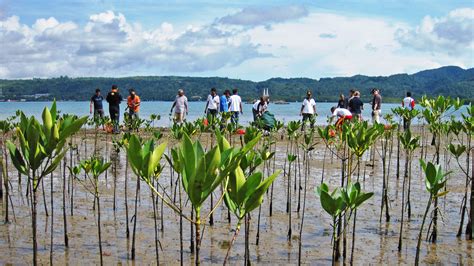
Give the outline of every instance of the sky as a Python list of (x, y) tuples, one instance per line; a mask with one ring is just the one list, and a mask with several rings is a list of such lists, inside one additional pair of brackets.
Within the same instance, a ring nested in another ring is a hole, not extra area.
[(0, 79), (102, 76), (109, 77), (163, 75), (190, 76), (215, 76), (260, 81), (275, 77), (302, 77), (315, 78), (349, 76), (359, 74), (375, 76), (408, 73), (450, 65), (470, 68), (474, 66), (474, 1), (454, 0), (409, 0), (283, 1), (245, 1), (209, 0), (205, 1), (119, 0), (74, 0), (68, 1), (48, 0), (0, 0)]

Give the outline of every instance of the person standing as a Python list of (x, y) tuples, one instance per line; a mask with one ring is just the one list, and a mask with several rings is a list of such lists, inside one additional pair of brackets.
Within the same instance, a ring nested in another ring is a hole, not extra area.
[(220, 97), (220, 109), (219, 107), (220, 112), (228, 112), (229, 108), (229, 103), (228, 103), (230, 96), (230, 92), (229, 90), (225, 90), (224, 94)]
[(174, 119), (175, 123), (181, 123), (185, 121), (185, 117), (188, 113), (188, 100), (186, 96), (184, 94), (184, 90), (179, 88), (178, 93), (178, 94), (175, 99), (171, 108), (170, 112), (170, 116), (174, 107)]
[(140, 98), (136, 93), (134, 88), (131, 88), (129, 91), (129, 95), (127, 98), (127, 105), (129, 113), (130, 118), (133, 119), (137, 119), (139, 118), (138, 113), (139, 113), (140, 105), (141, 101)]
[(94, 115), (94, 119), (102, 118), (104, 114), (103, 105), (103, 97), (99, 88), (98, 87), (95, 91), (95, 94), (91, 97), (90, 102), (90, 114), (92, 114)]
[(312, 93), (308, 90), (306, 94), (306, 98), (303, 101), (302, 106), (300, 112), (300, 116), (302, 116), (302, 122), (303, 122), (301, 130), (303, 131), (305, 127), (306, 120), (309, 120), (310, 124), (310, 127), (313, 128), (314, 126), (314, 117), (316, 113), (316, 105), (315, 101), (312, 97)]
[(229, 102), (229, 111), (232, 112), (232, 117), (231, 119), (232, 123), (237, 124), (238, 124), (239, 118), (239, 114), (243, 114), (242, 103), (241, 97), (238, 95), (238, 91), (237, 89), (233, 89), (233, 95), (230, 97)]
[(337, 106), (337, 108), (346, 108), (346, 102), (345, 98), (343, 94), (340, 94)]
[(206, 106), (204, 112), (206, 114), (210, 117), (215, 118), (218, 112), (219, 112), (220, 104), (220, 97), (218, 96), (215, 88), (211, 88), (210, 95), (208, 95)]
[[(411, 111), (415, 108), (415, 101), (411, 96), (411, 92), (408, 92), (407, 91), (406, 96), (402, 101), (402, 107)], [(403, 117), (403, 127), (405, 131), (410, 129), (411, 122), (409, 118), (405, 117)]]
[(123, 99), (119, 92), (117, 85), (112, 85), (111, 91), (107, 94), (106, 100), (109, 104), (109, 112), (113, 125), (113, 133), (117, 134), (120, 133), (119, 126), (120, 108), (120, 104)]
[(353, 118), (357, 119), (358, 122), (362, 121), (362, 117), (363, 103), (361, 99), (360, 98), (360, 92), (358, 91), (354, 91), (354, 93), (350, 100), (349, 101), (349, 110), (351, 111), (352, 115)]
[(380, 123), (381, 106), (382, 100), (379, 89), (373, 88), (375, 89), (372, 89), (373, 98), (372, 103), (372, 121), (375, 125), (376, 122), (377, 124)]
[(347, 97), (345, 97), (344, 102), (344, 108), (349, 110), (350, 111), (351, 111), (349, 107), (349, 103), (350, 101), (354, 96), (355, 91), (354, 89), (350, 89), (349, 94), (349, 96)]

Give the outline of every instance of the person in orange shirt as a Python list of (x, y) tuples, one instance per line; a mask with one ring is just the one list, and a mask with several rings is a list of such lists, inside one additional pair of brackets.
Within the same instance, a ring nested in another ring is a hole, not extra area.
[(130, 119), (138, 119), (138, 115), (141, 101), (139, 96), (135, 94), (137, 93), (135, 91), (133, 88), (129, 90), (130, 95), (127, 98), (127, 105)]

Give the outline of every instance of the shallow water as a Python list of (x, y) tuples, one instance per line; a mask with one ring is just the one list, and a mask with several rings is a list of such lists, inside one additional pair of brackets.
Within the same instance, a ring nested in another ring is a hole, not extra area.
[[(400, 223), (402, 178), (396, 179), (396, 145), (393, 152), (389, 178), (390, 222), (379, 222), (382, 180), (381, 162), (377, 156), (375, 168), (364, 166), (368, 156), (363, 156), (360, 179), (365, 191), (374, 191), (375, 195), (358, 211), (354, 264), (413, 264), (414, 260), (417, 234), (428, 197), (417, 162), (420, 154), (417, 149), (413, 160), (412, 199), (412, 216), (410, 221), (405, 217), (402, 253), (397, 252)], [(136, 239), (136, 261), (129, 260), (132, 240), (125, 237), (126, 227), (124, 194), (125, 176), (125, 159), (123, 151), (117, 159), (117, 189), (116, 210), (113, 209), (114, 174), (110, 168), (107, 178), (101, 176), (101, 218), (104, 260), (105, 264), (156, 264), (154, 241), (154, 221), (150, 189), (142, 182), (138, 209)], [(53, 178), (54, 220), (54, 233), (53, 260), (55, 264), (70, 264), (75, 265), (99, 264), (97, 221), (93, 207), (93, 197), (76, 181), (74, 185), (74, 215), (70, 216), (70, 203), (66, 202), (69, 245), (69, 249), (64, 246), (62, 206), (62, 179), (57, 172)], [(298, 192), (293, 190), (294, 175), (291, 180), (292, 204), (292, 240), (287, 242), (288, 218), (286, 211), (286, 179), (281, 174), (274, 183), (273, 216), (269, 217), (269, 193), (262, 204), (260, 228), (260, 244), (255, 246), (258, 215), (258, 209), (251, 214), (250, 247), (250, 259), (252, 263), (277, 265), (298, 263), (298, 237), (301, 214), (297, 212)], [(464, 190), (464, 177), (452, 158), (449, 167), (453, 171), (448, 182), (449, 194), (438, 202), (443, 219), (438, 224), (438, 243), (422, 242), (421, 259), (424, 264), (473, 264), (472, 242), (456, 237), (460, 217), (459, 210)], [(326, 265), (331, 263), (331, 235), (330, 218), (322, 209), (314, 188), (320, 184), (323, 161), (324, 146), (320, 143), (311, 154), (311, 170), (308, 182), (305, 220), (302, 241), (302, 259), (304, 264)], [(12, 186), (11, 192), (14, 205), (15, 221), (10, 208), (10, 224), (0, 224), (0, 264), (32, 264), (31, 220), (26, 193), (26, 178), (22, 178), (22, 188), (18, 186), (17, 174), (10, 164), (9, 169)], [(204, 230), (200, 256), (203, 264), (222, 264), (237, 220), (233, 217), (230, 225), (227, 219), (227, 210), (223, 204), (214, 213), (214, 226), (206, 226)], [(180, 257), (179, 240), (179, 217), (164, 205), (164, 213), (157, 223), (160, 228), (163, 219), (164, 230), (158, 233), (162, 248), (160, 252), (160, 263), (179, 264)], [(49, 264), (51, 218), (46, 216), (41, 191), (38, 195), (38, 243), (40, 264)], [(334, 188), (340, 183), (340, 162), (327, 153), (324, 180)], [(230, 264), (242, 264), (244, 256), (244, 232), (243, 227), (231, 251)], [(128, 198), (129, 218), (133, 216), (136, 183), (136, 179), (130, 169), (128, 176)], [(184, 222), (184, 264), (191, 265), (194, 258), (190, 251), (190, 223)], [(279, 141), (277, 149), (276, 169), (283, 168), (287, 142)], [(160, 183), (168, 193), (173, 193), (175, 184), (171, 187), (168, 165), (160, 178)], [(50, 177), (44, 179), (48, 212), (51, 216), (50, 195)], [(110, 158), (111, 141), (109, 136), (106, 150), (104, 139), (100, 141), (100, 152)], [(80, 159), (86, 157), (86, 147), (78, 136)], [(351, 229), (347, 229), (348, 251), (346, 261), (350, 258)], [(87, 155), (93, 151), (93, 140), (91, 135), (87, 142)], [(190, 214), (190, 207), (188, 202), (184, 212)], [(208, 204), (202, 214), (207, 214), (210, 208)], [(218, 190), (214, 196), (215, 203), (220, 194)], [(400, 161), (402, 177), (404, 161)], [(430, 146), (429, 159), (434, 154)], [(66, 188), (66, 197), (71, 197)], [(134, 223), (130, 223), (130, 231)]]

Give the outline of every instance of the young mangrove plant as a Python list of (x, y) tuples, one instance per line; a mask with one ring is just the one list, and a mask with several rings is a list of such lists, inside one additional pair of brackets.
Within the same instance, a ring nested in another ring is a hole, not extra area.
[[(448, 173), (443, 173), (440, 165), (435, 165), (429, 161), (427, 165), (423, 160), (419, 160), (426, 178), (425, 179), (425, 185), (426, 189), (429, 193), (429, 197), (427, 205), (423, 216), (421, 225), (417, 241), (415, 261), (415, 265), (419, 265), (419, 259), (421, 244), (422, 235), (425, 222), (432, 203), (433, 199), (441, 197), (448, 193), (448, 191), (439, 192), (443, 189), (447, 180), (446, 177)], [(431, 218), (434, 219), (435, 217)]]
[[(400, 140), (405, 150), (406, 155), (405, 164), (405, 173), (403, 178), (402, 189), (401, 214), (400, 230), (398, 246), (398, 251), (401, 252), (402, 246), (403, 227), (404, 223), (405, 209), (405, 205), (408, 209), (408, 216), (410, 220), (411, 214), (411, 205), (410, 198), (411, 188), (412, 158), (414, 150), (419, 146), (419, 142), (420, 136), (413, 137), (410, 130), (406, 130), (400, 137)], [(408, 180), (408, 192), (406, 192), (407, 188), (406, 187), (406, 183)], [(407, 194), (407, 200), (405, 203), (405, 194)]]
[[(428, 128), (432, 135), (432, 143), (435, 147), (435, 160), (436, 164), (440, 164), (440, 157), (441, 137), (443, 120), (449, 111), (453, 112), (457, 110), (462, 106), (462, 102), (458, 99), (453, 99), (441, 95), (436, 98), (432, 98), (422, 97), (420, 105), (425, 108), (422, 113), (426, 121), (429, 126)], [(434, 244), (437, 239), (437, 231), (438, 209), (438, 199), (436, 196), (434, 199), (434, 211), (433, 224), (430, 239)]]
[(371, 198), (375, 193), (371, 192), (366, 193), (361, 191), (360, 182), (354, 183), (348, 183), (347, 188), (343, 188), (341, 193), (346, 206), (350, 209), (351, 214), (353, 214), (352, 242), (351, 250), (350, 265), (353, 265), (354, 251), (355, 247), (356, 231), (356, 212), (359, 207), (366, 201)]
[[(167, 143), (165, 143), (155, 146), (154, 138), (143, 143), (137, 135), (131, 135), (127, 149), (127, 155), (129, 158), (131, 168), (138, 178), (145, 182), (151, 190), (159, 196), (162, 196), (157, 190), (155, 184), (162, 171), (160, 161), (165, 151)], [(158, 247), (159, 245), (156, 218), (156, 207), (154, 207), (155, 227), (155, 248), (157, 263), (159, 266), (159, 258)], [(135, 238), (133, 238), (131, 255), (133, 260), (135, 257)], [(136, 224), (134, 224), (134, 233), (136, 229)], [(154, 196), (152, 201), (155, 202)], [(173, 206), (169, 203), (170, 206)]]
[(76, 166), (73, 170), (74, 173), (78, 173), (80, 172), (79, 168), (85, 172), (85, 180), (80, 180), (86, 191), (90, 193), (94, 196), (97, 207), (97, 218), (98, 234), (99, 244), (100, 264), (103, 265), (103, 252), (102, 245), (101, 222), (100, 195), (99, 192), (99, 176), (103, 174), (111, 165), (111, 162), (106, 163), (103, 158), (99, 158), (94, 156), (89, 159), (80, 162), (79, 166)]
[(338, 236), (337, 232), (338, 224), (340, 221), (339, 217), (345, 213), (347, 206), (341, 193), (339, 189), (335, 189), (334, 191), (330, 193), (328, 185), (326, 183), (322, 183), (321, 185), (317, 187), (316, 192), (319, 196), (321, 205), (326, 212), (331, 216), (332, 220), (331, 226), (333, 230), (332, 237), (333, 248), (332, 257), (332, 264), (335, 265), (335, 263), (339, 258), (338, 254), (338, 249), (339, 241), (337, 241)]
[(56, 103), (54, 102), (51, 109), (45, 107), (42, 114), (43, 124), (41, 124), (33, 117), (28, 118), (23, 114), (21, 114), (19, 126), (15, 129), (19, 142), (18, 147), (12, 142), (8, 140), (7, 144), (13, 164), (18, 171), (29, 178), (30, 189), (32, 192), (32, 222), (33, 264), (37, 266), (37, 191), (42, 178), (53, 172), (58, 166), (65, 155), (67, 150), (65, 146), (67, 139), (79, 130), (87, 120), (87, 116), (76, 120), (58, 120), (57, 114)]
[(242, 220), (252, 211), (261, 205), (264, 196), (268, 189), (275, 179), (280, 174), (280, 170), (265, 179), (263, 177), (263, 173), (259, 172), (254, 173), (247, 177), (246, 177), (242, 168), (238, 167), (230, 173), (227, 190), (224, 197), (226, 205), (237, 218), (237, 223), (234, 235), (229, 246), (224, 262), (224, 266), (227, 263), (231, 249), (240, 231)]

